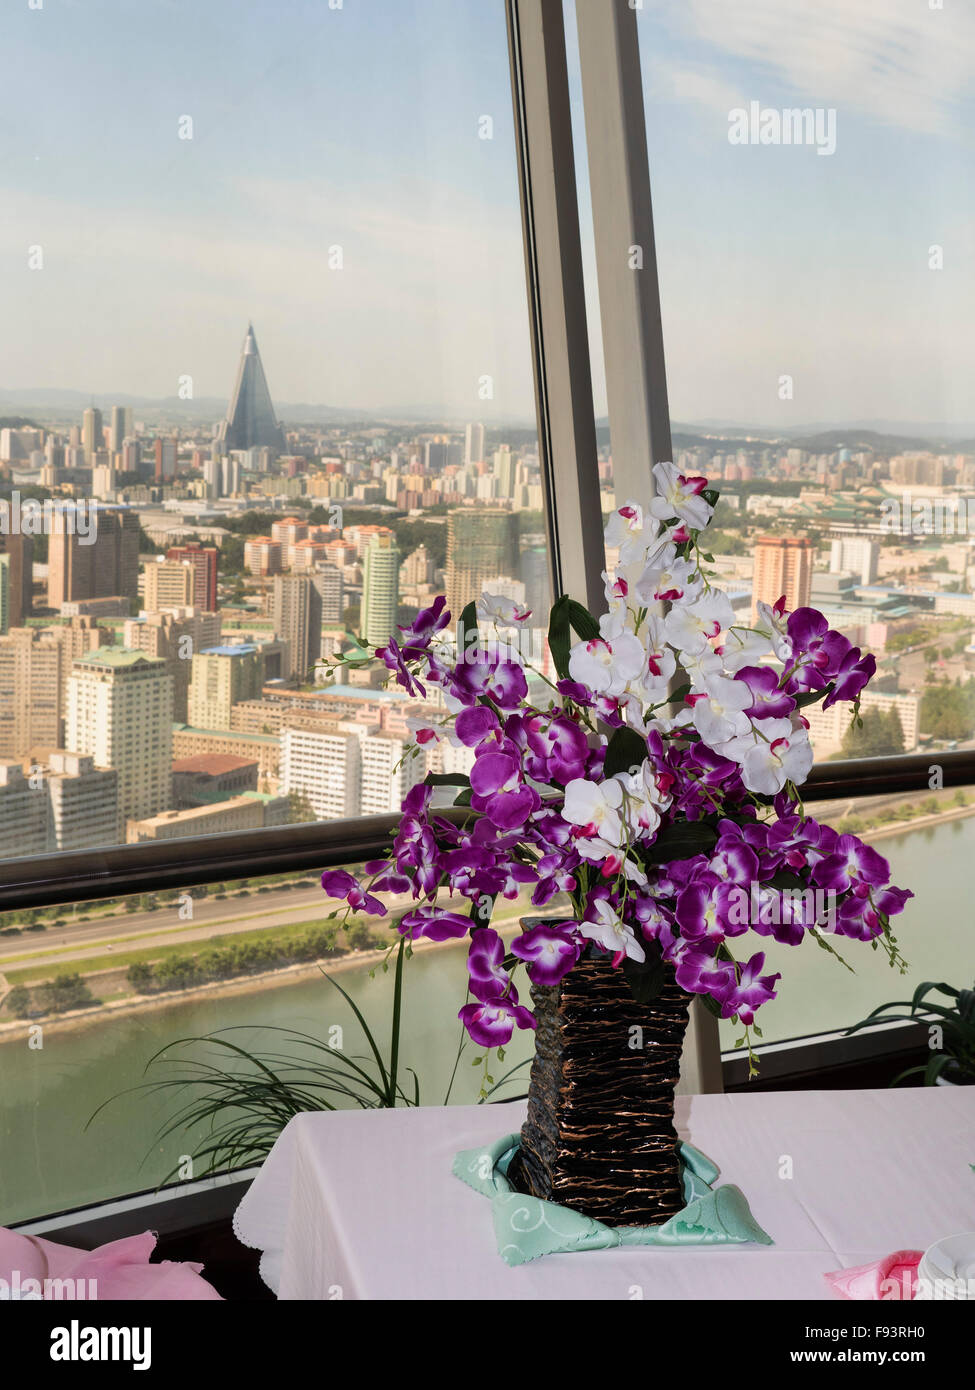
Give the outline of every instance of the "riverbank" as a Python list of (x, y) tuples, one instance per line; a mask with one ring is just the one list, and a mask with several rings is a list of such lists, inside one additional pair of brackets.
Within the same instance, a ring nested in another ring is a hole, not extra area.
[(975, 815), (975, 804), (971, 805), (952, 807), (947, 810), (916, 817), (906, 821), (894, 822), (866, 830), (857, 832), (857, 836), (866, 843), (929, 828)]
[[(325, 975), (331, 976), (354, 970), (368, 971), (381, 966), (388, 957), (389, 948), (349, 952), (342, 956), (294, 964), (274, 970), (212, 982), (182, 990), (171, 990), (148, 995), (134, 995), (121, 999), (33, 1019), (17, 1019), (0, 1023), (0, 1044), (29, 1038), (31, 1028), (41, 1026), (45, 1034), (80, 1030), (93, 1025), (103, 1026), (107, 1020), (128, 1017), (161, 1010), (176, 1005), (267, 991)], [(434, 951), (464, 946), (464, 941), (452, 940), (437, 942), (421, 939), (413, 943), (413, 954), (427, 954)], [(511, 937), (518, 928), (513, 922), (498, 928), (502, 937)]]

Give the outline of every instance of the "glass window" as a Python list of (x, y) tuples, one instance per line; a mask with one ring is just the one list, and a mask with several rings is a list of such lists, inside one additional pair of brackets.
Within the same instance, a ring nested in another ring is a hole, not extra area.
[[(338, 984), (360, 1008), (389, 1068), (396, 943), (395, 918), (355, 916), (345, 926), (332, 918), (316, 873), (296, 873), (0, 915), (0, 1224), (8, 1224), (170, 1183), (185, 1183), (204, 1176), (209, 1160), (195, 1156), (211, 1134), (211, 1120), (183, 1112), (216, 1092), (163, 1084), (214, 1074), (260, 1081), (260, 1070), (216, 1042), (179, 1043), (212, 1034), (265, 1060), (285, 1082), (305, 1087), (297, 1108), (310, 1109), (309, 1096), (343, 1109), (374, 1097), (348, 1070), (352, 1060), (381, 1086), (364, 1034)], [(467, 987), (466, 942), (419, 943), (404, 969), (399, 1080), (407, 1102), (415, 1102), (414, 1071), (421, 1105), (472, 1104), (477, 1100), (485, 1069), (470, 1064), (478, 1052), (455, 1017)], [(497, 1099), (524, 1093), (534, 1035), (518, 1030), (493, 1074)], [(528, 902), (501, 902), (492, 922), (508, 940)], [(217, 1168), (237, 1168), (262, 1156), (259, 1151), (217, 1155)], [(217, 1133), (242, 1115), (226, 1106), (212, 1118)], [(255, 1137), (259, 1130), (260, 1106), (249, 1115)], [(146, 1066), (161, 1049), (169, 1049), (159, 1062)]]
[(969, 19), (933, 5), (886, 9), (863, 0), (793, 1), (772, 6), (737, 0), (693, 0), (684, 6), (637, 6), (675, 458), (689, 472), (705, 472), (722, 492), (712, 550), (728, 588), (740, 593), (743, 613), (758, 599), (818, 606), (836, 628), (877, 657), (878, 673), (863, 701), (863, 727), (851, 730), (840, 706), (810, 715), (818, 758), (874, 756), (929, 747), (971, 746), (975, 727), (972, 633), (975, 605), (968, 498), (975, 498), (975, 447), (968, 403), (972, 369), (967, 245), (975, 191), (964, 128)]
[[(547, 550), (535, 420), (504, 6), (431, 0), (288, 4), (145, 0), (136, 24), (122, 0), (51, 14), (26, 7), (2, 19), (8, 103), (16, 125), (5, 167), (7, 237), (17, 253), (4, 257), (0, 493), (8, 517), (0, 542), (0, 797), (22, 799), (31, 780), (52, 808), (45, 827), (0, 844), (3, 856), (396, 810), (404, 787), (397, 772), (410, 708), (379, 661), (328, 669), (359, 637), (376, 647), (442, 593), (457, 611), (488, 586), (545, 615), (548, 607)], [(91, 812), (68, 830), (47, 790), (58, 779)], [(409, 771), (444, 770), (436, 748)]]
[[(762, 944), (769, 972), (782, 971), (777, 998), (764, 1005), (758, 1017), (765, 1043), (846, 1029), (887, 1001), (910, 999), (918, 985), (927, 980), (944, 981), (959, 989), (971, 987), (974, 964), (970, 921), (959, 900), (959, 879), (950, 866), (965, 863), (975, 844), (975, 789), (943, 788), (922, 793), (890, 795), (807, 805), (810, 815), (842, 833), (854, 833), (890, 863), (891, 881), (915, 894), (890, 922), (899, 952), (906, 962), (904, 974), (890, 965), (886, 952), (827, 932), (823, 939), (848, 963), (848, 969), (829, 952), (806, 940), (798, 948), (776, 942), (770, 935)], [(741, 1033), (731, 1022), (719, 1024), (722, 1048), (729, 1051)]]

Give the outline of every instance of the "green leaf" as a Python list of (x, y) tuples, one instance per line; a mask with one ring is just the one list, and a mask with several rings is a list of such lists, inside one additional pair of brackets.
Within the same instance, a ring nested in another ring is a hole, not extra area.
[(644, 862), (651, 864), (663, 863), (673, 859), (684, 859), (693, 857), (699, 853), (709, 853), (717, 842), (718, 836), (716, 829), (706, 819), (694, 822), (675, 822), (662, 828), (653, 844), (641, 856)]
[(435, 786), (456, 786), (466, 788), (470, 787), (469, 777), (465, 774), (460, 773), (448, 774), (427, 773), (423, 780), (426, 785)]
[(797, 707), (801, 708), (820, 701), (824, 699), (833, 691), (835, 683), (831, 682), (820, 689), (803, 692), (794, 696)]
[(568, 616), (570, 625), (581, 641), (586, 641), (594, 640), (600, 636), (599, 624), (596, 618), (582, 605), (574, 600), (568, 599)]
[(701, 1001), (705, 1009), (716, 1018), (721, 1019), (721, 1005), (710, 995), (704, 994), (697, 996)]
[(668, 698), (666, 702), (667, 705), (682, 704), (691, 690), (691, 686), (690, 682), (686, 682), (677, 688)]
[(464, 649), (476, 644), (478, 629), (476, 602), (472, 600), (463, 609), (458, 622), (458, 655), (460, 655), (461, 635), (463, 640)]
[(621, 726), (614, 731), (607, 746), (604, 767), (604, 777), (609, 778), (621, 772), (640, 765), (645, 761), (647, 754), (646, 740), (635, 731), (625, 726)]
[(567, 679), (569, 658), (571, 644), (569, 623), (568, 596), (562, 595), (551, 608), (548, 638), (553, 663), (560, 678)]

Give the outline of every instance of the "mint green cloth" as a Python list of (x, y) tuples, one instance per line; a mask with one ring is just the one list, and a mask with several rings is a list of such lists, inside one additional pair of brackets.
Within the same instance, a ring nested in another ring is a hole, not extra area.
[(773, 1244), (772, 1240), (754, 1220), (744, 1195), (735, 1186), (711, 1187), (720, 1170), (708, 1158), (690, 1144), (682, 1143), (679, 1148), (684, 1198), (687, 1204), (682, 1211), (657, 1227), (611, 1227), (558, 1204), (514, 1191), (506, 1178), (507, 1169), (520, 1144), (520, 1135), (510, 1134), (489, 1145), (458, 1153), (453, 1164), (453, 1173), (480, 1194), (490, 1197), (499, 1252), (507, 1264), (513, 1267), (548, 1254), (611, 1248), (627, 1245), (673, 1245), (746, 1243)]

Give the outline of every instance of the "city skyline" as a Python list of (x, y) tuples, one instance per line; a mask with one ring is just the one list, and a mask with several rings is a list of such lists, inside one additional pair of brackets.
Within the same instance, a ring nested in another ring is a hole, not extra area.
[[(227, 399), (242, 322), (256, 321), (280, 408), (303, 402), (344, 412), (497, 421), (531, 420), (533, 399), (502, 5), (347, 0), (340, 11), (302, 1), (282, 11), (254, 6), (245, 19), (218, 0), (202, 15), (181, 0), (143, 6), (136, 34), (118, 1), (5, 15), (6, 91), (15, 126), (0, 178), (6, 213), (0, 244), (7, 333), (0, 344), (0, 399), (49, 390), (165, 400), (188, 375), (196, 400)], [(845, 41), (846, 63), (827, 66), (815, 45), (797, 45), (824, 6), (697, 0), (674, 10), (638, 9), (670, 398), (673, 417), (796, 429), (799, 421), (919, 420), (962, 428), (975, 361), (969, 332), (973, 289), (958, 280), (975, 238), (964, 68), (975, 47), (975, 23), (965, 14), (827, 0), (830, 22)], [(727, 112), (750, 101), (837, 109), (837, 152), (825, 160), (809, 150), (729, 146)], [(571, 11), (567, 27), (597, 415), (605, 410), (576, 41)], [(91, 65), (80, 89), (72, 68), (82, 40)], [(944, 269), (928, 270), (930, 245), (944, 247)], [(777, 400), (780, 375), (793, 376), (794, 398)], [(494, 399), (477, 399), (477, 381), (491, 375)], [(44, 269), (27, 269), (31, 246), (44, 249)], [(492, 139), (477, 138), (482, 115), (493, 118)], [(192, 117), (192, 140), (178, 138), (182, 117)], [(328, 265), (333, 246), (343, 249), (343, 269)], [(50, 98), (40, 107), (30, 96), (40, 82)], [(145, 83), (158, 64), (167, 81)]]

